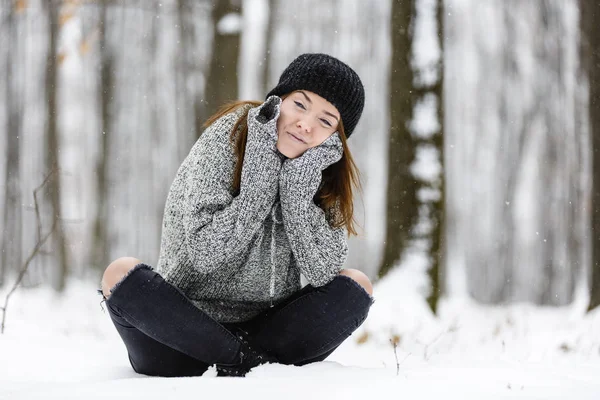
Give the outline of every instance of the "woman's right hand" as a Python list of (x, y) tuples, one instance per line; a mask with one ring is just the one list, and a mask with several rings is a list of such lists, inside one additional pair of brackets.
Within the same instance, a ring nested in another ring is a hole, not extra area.
[(247, 122), (248, 124), (248, 140), (247, 144), (258, 141), (259, 142), (265, 142), (269, 149), (276, 151), (276, 145), (278, 137), (277, 132), (277, 123), (280, 113), (281, 98), (275, 96), (270, 96), (263, 104), (258, 107), (253, 108), (249, 110)]

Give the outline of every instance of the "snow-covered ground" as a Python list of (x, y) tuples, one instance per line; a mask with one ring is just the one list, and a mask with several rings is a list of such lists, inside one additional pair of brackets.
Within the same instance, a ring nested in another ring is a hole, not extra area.
[[(376, 302), (364, 325), (326, 361), (302, 367), (267, 365), (256, 368), (245, 378), (217, 378), (213, 368), (202, 377), (188, 378), (154, 378), (136, 374), (129, 366), (125, 350), (106, 313), (102, 311), (94, 285), (88, 282), (71, 281), (66, 294), (60, 298), (47, 289), (18, 290), (12, 298), (8, 310), (5, 335), (0, 336), (0, 399), (96, 399), (119, 398), (168, 399), (180, 396), (187, 398), (250, 399), (283, 398), (287, 400), (313, 398), (478, 399), (522, 398), (531, 399), (600, 399), (600, 312), (585, 314), (582, 302), (560, 309), (518, 305), (507, 307), (485, 307), (457, 297), (442, 303), (439, 317), (434, 317), (428, 310), (418, 289), (424, 284), (423, 275), (416, 266), (394, 271), (375, 287)], [(397, 341), (396, 355), (391, 341), (393, 337)]]

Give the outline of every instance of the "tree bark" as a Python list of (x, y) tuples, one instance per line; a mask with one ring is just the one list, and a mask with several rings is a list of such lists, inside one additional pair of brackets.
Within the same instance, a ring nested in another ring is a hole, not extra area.
[[(430, 203), (431, 211), (430, 216), (433, 226), (431, 233), (431, 242), (430, 255), (432, 263), (428, 271), (428, 275), (430, 279), (431, 291), (427, 298), (427, 302), (433, 312), (437, 313), (437, 306), (439, 298), (442, 293), (442, 278), (440, 265), (443, 264), (443, 242), (445, 210), (444, 203), (445, 198), (443, 172), (437, 187), (440, 194), (440, 198)], [(444, 156), (443, 115), (443, 36), (443, 19), (444, 11), (443, 0), (437, 0), (437, 14), (436, 12), (438, 38), (441, 52), (438, 68), (439, 80), (431, 90), (435, 95), (438, 100), (437, 107), (437, 116), (440, 126), (440, 132), (432, 137), (432, 141), (439, 154), (440, 163), (443, 165)]]
[(20, 189), (20, 138), (22, 108), (21, 91), (18, 86), (17, 73), (19, 66), (18, 52), (20, 40), (18, 34), (18, 19), (14, 10), (10, 10), (6, 23), (11, 38), (6, 65), (6, 82), (7, 98), (11, 100), (6, 103), (7, 113), (6, 151), (5, 202), (3, 217), (3, 227), (1, 261), (3, 273), (13, 271), (17, 272), (22, 260), (22, 201)]
[(113, 93), (113, 63), (111, 50), (107, 38), (107, 20), (108, 8), (106, 2), (102, 2), (100, 10), (99, 36), (100, 66), (100, 79), (98, 88), (102, 133), (100, 141), (99, 158), (96, 165), (97, 177), (97, 207), (93, 230), (93, 234), (91, 264), (93, 268), (101, 271), (108, 265), (109, 259), (108, 237), (107, 233), (108, 213), (108, 172), (110, 156), (110, 141), (112, 133), (112, 122), (110, 106)]
[(205, 97), (204, 117), (202, 118), (203, 122), (221, 106), (228, 101), (237, 100), (238, 94), (238, 85), (237, 72), (240, 42), (240, 32), (219, 32), (219, 24), (223, 17), (230, 13), (234, 13), (241, 14), (241, 6), (239, 1), (235, 0), (213, 0), (213, 7), (212, 15), (213, 23), (213, 51), (209, 68), (206, 78)]
[[(49, 171), (59, 167), (59, 142), (57, 112), (57, 73), (58, 21), (58, 5), (44, 2), (49, 25), (48, 52), (46, 66), (45, 90), (47, 111), (46, 130), (46, 137), (48, 149), (46, 162)], [(56, 230), (50, 241), (54, 253), (57, 258), (58, 268), (52, 276), (52, 287), (58, 291), (64, 290), (68, 271), (67, 253), (64, 232), (60, 215), (61, 204), (60, 195), (60, 173), (48, 182), (48, 192), (50, 199), (52, 214), (52, 226), (56, 226)]]
[(275, 19), (278, 9), (278, 0), (268, 0), (268, 9), (269, 14), (267, 24), (267, 28), (265, 48), (265, 57), (263, 65), (263, 78), (264, 96), (274, 87), (270, 81), (271, 55), (271, 51), (273, 44), (273, 39)]
[(413, 73), (410, 62), (412, 38), (412, 23), (415, 10), (415, 0), (401, 1), (397, 0), (392, 3), (391, 29), (392, 43), (392, 55), (390, 81), (390, 130), (389, 149), (386, 222), (386, 236), (384, 248), (384, 253), (378, 276), (383, 277), (394, 265), (398, 261), (410, 238), (412, 229), (417, 219), (418, 211), (416, 192), (418, 183), (410, 171), (410, 167), (415, 157), (415, 142), (409, 129), (409, 123), (412, 117), (413, 103), (412, 92), (413, 80)]
[(177, 93), (177, 103), (180, 108), (184, 110), (180, 115), (182, 121), (178, 121), (178, 130), (185, 129), (195, 130), (195, 134), (190, 136), (193, 138), (198, 136), (202, 122), (203, 121), (199, 121), (200, 114), (197, 110), (201, 108), (201, 100), (196, 93), (190, 93), (187, 84), (192, 68), (194, 64), (191, 60), (197, 57), (194, 53), (192, 48), (193, 40), (193, 10), (188, 0), (177, 0), (179, 35), (177, 73), (176, 77)]
[(600, 26), (597, 21), (600, 16), (600, 2), (596, 1), (580, 0), (582, 39), (582, 63), (588, 75), (589, 87), (589, 108), (590, 130), (592, 149), (592, 198), (591, 211), (592, 215), (591, 232), (591, 251), (592, 271), (589, 310), (596, 308), (600, 303)]

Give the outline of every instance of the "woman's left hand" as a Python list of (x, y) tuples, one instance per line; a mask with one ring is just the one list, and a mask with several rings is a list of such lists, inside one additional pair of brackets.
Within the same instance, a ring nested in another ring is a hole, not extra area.
[(308, 149), (299, 157), (293, 160), (288, 160), (290, 163), (296, 160), (300, 163), (304, 164), (304, 163), (317, 168), (321, 171), (325, 169), (329, 166), (337, 162), (342, 158), (343, 152), (343, 146), (338, 132), (334, 132), (332, 135), (319, 145)]
[(319, 145), (309, 149), (297, 158), (286, 160), (283, 164), (279, 179), (280, 200), (283, 224), (298, 267), (311, 284), (321, 286), (325, 284), (338, 274), (347, 256), (348, 250), (346, 239), (346, 230), (341, 227), (333, 227), (328, 217), (328, 213), (315, 202), (315, 197), (323, 180), (323, 170), (340, 160), (343, 155), (343, 147), (340, 135), (336, 132)]
[(321, 144), (307, 150), (299, 157), (292, 159), (287, 159), (283, 164), (279, 180), (279, 185), (283, 202), (294, 201), (290, 199), (299, 196), (303, 198), (311, 199), (317, 191), (321, 183), (322, 175), (322, 171), (331, 165), (339, 161), (343, 154), (343, 147), (339, 134), (336, 132)]

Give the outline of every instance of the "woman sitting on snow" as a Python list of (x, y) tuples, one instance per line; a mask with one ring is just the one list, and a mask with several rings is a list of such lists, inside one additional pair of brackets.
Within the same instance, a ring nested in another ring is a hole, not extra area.
[[(366, 318), (372, 302), (372, 285), (361, 271), (342, 268), (347, 256), (347, 233), (354, 234), (352, 185), (356, 183), (357, 171), (346, 142), (356, 127), (364, 106), (364, 88), (357, 74), (343, 62), (325, 54), (304, 54), (295, 59), (283, 72), (277, 86), (268, 94), (265, 102), (238, 102), (226, 106), (206, 122), (206, 129), (178, 170), (166, 201), (160, 255), (156, 272), (138, 259), (127, 257), (117, 259), (107, 267), (102, 280), (102, 291), (111, 318), (127, 349), (132, 368), (141, 374), (164, 376), (192, 376), (202, 374), (215, 364), (219, 375), (244, 376), (251, 368), (267, 362), (300, 365), (323, 360), (357, 329)], [(301, 289), (300, 274), (305, 276), (310, 284)]]

